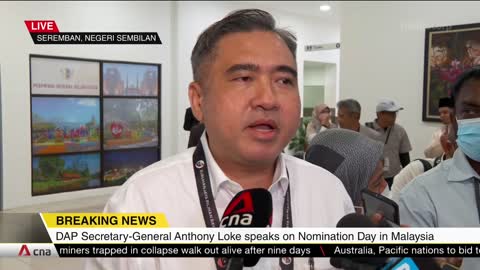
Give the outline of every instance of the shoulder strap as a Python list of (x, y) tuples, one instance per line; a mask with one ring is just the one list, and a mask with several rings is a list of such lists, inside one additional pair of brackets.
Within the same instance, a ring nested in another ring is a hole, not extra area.
[(424, 173), (425, 172), (431, 169), (432, 167), (432, 165), (427, 160), (421, 159), (416, 159), (422, 163), (424, 169)]

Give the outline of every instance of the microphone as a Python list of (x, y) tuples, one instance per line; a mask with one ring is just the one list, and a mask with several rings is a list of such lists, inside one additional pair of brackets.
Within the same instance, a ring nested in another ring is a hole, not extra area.
[[(227, 207), (220, 222), (220, 227), (238, 228), (270, 227), (272, 222), (272, 213), (273, 209), (272, 202), (272, 198), (270, 192), (265, 189), (258, 188), (252, 189), (244, 190), (236, 194)], [(233, 257), (235, 258), (230, 258), (226, 268), (228, 270), (234, 270), (243, 269), (243, 266), (252, 267), (256, 265), (260, 259), (260, 257), (249, 257), (245, 258)]]
[[(386, 257), (354, 257), (350, 258), (340, 257), (330, 257), (330, 264), (337, 268), (342, 268), (345, 270), (376, 270), (385, 265), (388, 258)], [(351, 213), (341, 218), (338, 222), (336, 227), (339, 228), (365, 228), (378, 227), (366, 216), (355, 213)]]
[[(440, 266), (431, 258), (401, 258), (377, 257), (358, 257), (346, 258), (332, 257), (330, 260), (331, 265), (337, 268), (342, 268), (345, 270), (375, 270), (379, 269), (386, 270), (396, 270), (409, 269), (413, 270), (417, 269), (424, 270), (441, 270)], [(383, 222), (377, 226), (366, 216), (354, 213), (351, 213), (341, 218), (336, 227), (355, 228), (390, 227), (387, 223)]]

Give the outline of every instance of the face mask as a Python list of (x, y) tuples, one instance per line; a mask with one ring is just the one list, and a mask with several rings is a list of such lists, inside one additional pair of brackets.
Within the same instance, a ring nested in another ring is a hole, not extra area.
[(469, 119), (457, 120), (458, 124), (457, 140), (457, 144), (464, 154), (475, 161), (480, 162), (480, 118), (473, 118)]

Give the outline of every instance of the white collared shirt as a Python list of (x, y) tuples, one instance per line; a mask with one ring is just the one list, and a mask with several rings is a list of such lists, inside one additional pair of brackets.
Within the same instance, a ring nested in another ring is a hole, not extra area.
[[(195, 148), (190, 148), (184, 152), (167, 159), (158, 162), (136, 173), (111, 197), (105, 208), (105, 212), (137, 212), (164, 213), (170, 227), (206, 227), (201, 208), (193, 169), (192, 156)], [(354, 212), (352, 202), (340, 180), (324, 169), (291, 156), (281, 154), (278, 160), (272, 184), (269, 189), (272, 195), (273, 203), (273, 211), (272, 226), (281, 228), (284, 198), (289, 182), (291, 191), (293, 227), (335, 227), (338, 220), (346, 214)], [(194, 269), (199, 270), (216, 270), (213, 258), (97, 258), (87, 260), (85, 269), (134, 270), (184, 270)], [(229, 179), (222, 171), (210, 152), (206, 138), (204, 133), (201, 140), (204, 149), (217, 210), (220, 217), (235, 194), (244, 189), (239, 184)], [(255, 267), (246, 269), (279, 269), (279, 258), (261, 258)], [(315, 269), (333, 269), (328, 258), (315, 258)], [(295, 269), (309, 269), (308, 258), (294, 258)]]

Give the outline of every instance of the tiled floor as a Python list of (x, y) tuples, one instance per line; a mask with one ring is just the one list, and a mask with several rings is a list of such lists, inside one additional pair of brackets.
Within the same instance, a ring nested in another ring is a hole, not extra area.
[[(0, 270), (78, 270), (83, 269), (84, 258), (78, 258), (29, 257), (17, 257), (13, 258), (0, 258)], [(8, 210), (3, 212), (10, 213), (22, 213), (45, 212), (101, 212), (109, 196), (104, 196), (102, 197), (98, 197), (79, 200), (65, 201), (66, 202), (39, 205)]]

